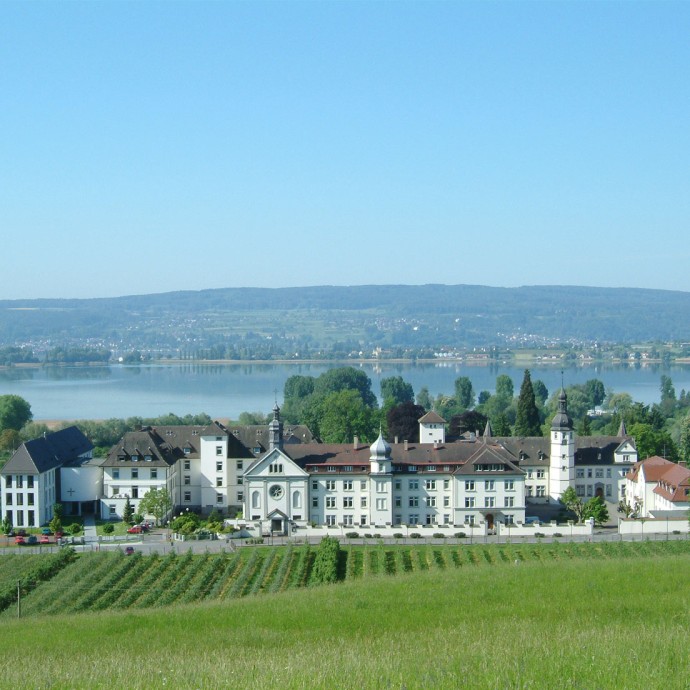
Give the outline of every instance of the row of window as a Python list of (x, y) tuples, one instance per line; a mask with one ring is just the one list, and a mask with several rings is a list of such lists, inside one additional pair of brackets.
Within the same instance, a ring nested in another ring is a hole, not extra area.
[(26, 516), (28, 521), (24, 522), (24, 510), (19, 510), (15, 511), (7, 510), (5, 516), (13, 526), (34, 527), (39, 526), (36, 522), (34, 510), (28, 510)]
[[(5, 482), (6, 488), (12, 488), (14, 484), (15, 488), (24, 488), (24, 475), (5, 475)], [(35, 479), (33, 475), (26, 475), (26, 488), (34, 488), (34, 479)]]
[[(583, 497), (585, 496), (589, 497), (593, 497), (595, 493), (595, 489), (593, 485), (588, 485), (576, 484), (576, 494)], [(605, 484), (605, 494), (608, 498), (612, 496), (612, 484)]]
[[(496, 498), (492, 496), (484, 497), (484, 508), (493, 508), (497, 507)], [(465, 501), (464, 508), (474, 508), (478, 506), (475, 497), (465, 497)], [(515, 500), (513, 496), (504, 497), (504, 502), (503, 507), (511, 508), (515, 507)]]
[[(335, 527), (339, 524), (345, 527), (350, 527), (355, 525), (355, 516), (351, 514), (346, 514), (342, 516), (342, 523), (337, 523), (338, 516), (333, 514), (329, 514), (325, 516), (325, 524), (331, 527)], [(432, 525), (438, 524), (438, 516), (434, 513), (427, 513), (423, 518), (423, 524), (418, 514), (410, 514), (407, 518), (407, 525), (414, 526), (421, 524)], [(473, 514), (466, 514), (463, 519), (465, 525), (476, 525), (476, 516)], [(504, 524), (514, 524), (514, 514), (503, 514), (503, 520)], [(451, 514), (443, 514), (442, 519), (442, 523), (447, 525), (451, 523)], [(361, 515), (359, 525), (364, 526), (368, 524), (368, 515)], [(402, 515), (396, 515), (394, 519), (394, 525), (402, 525)]]
[[(13, 505), (13, 496), (16, 497), (16, 505), (20, 506), (24, 505), (24, 500), (25, 494), (19, 493), (15, 494), (7, 492), (5, 496), (5, 506)], [(27, 493), (26, 496), (26, 504), (30, 506), (34, 506), (34, 493)]]
[[(596, 469), (588, 468), (586, 470), (586, 478), (593, 478), (612, 478), (612, 468), (608, 467), (606, 468), (594, 468)], [(579, 479), (585, 478), (585, 468), (576, 468), (576, 478)], [(620, 475), (624, 476), (629, 472), (628, 468), (620, 469)]]
[[(465, 491), (475, 491), (478, 487), (483, 487), (485, 491), (495, 491), (497, 483), (495, 479), (481, 481), (467, 480), (464, 483)], [(450, 480), (448, 479), (438, 481), (433, 479), (426, 479), (421, 482), (422, 488), (427, 491), (436, 491), (442, 486), (443, 490), (450, 490)], [(408, 491), (416, 491), (420, 489), (420, 479), (408, 480), (407, 487)], [(354, 490), (354, 484), (353, 480), (344, 480), (341, 482), (341, 490), (346, 492)], [(515, 480), (505, 480), (501, 482), (505, 491), (515, 491)], [(326, 491), (337, 491), (337, 484), (335, 480), (326, 480), (324, 486)], [(312, 490), (316, 491), (319, 490), (320, 484), (318, 480), (312, 480)], [(398, 491), (402, 490), (402, 484), (401, 480), (394, 481), (394, 489)], [(367, 490), (368, 485), (366, 480), (360, 480), (360, 490)]]

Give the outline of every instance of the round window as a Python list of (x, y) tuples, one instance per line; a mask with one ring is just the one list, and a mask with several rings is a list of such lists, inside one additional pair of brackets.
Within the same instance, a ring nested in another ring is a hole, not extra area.
[(270, 488), (269, 492), (271, 497), (275, 499), (279, 499), (283, 494), (283, 490), (281, 486), (277, 485), (274, 485)]

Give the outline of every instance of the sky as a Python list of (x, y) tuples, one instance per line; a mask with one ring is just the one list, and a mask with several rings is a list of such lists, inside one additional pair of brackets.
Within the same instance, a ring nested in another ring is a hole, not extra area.
[(227, 287), (388, 284), (583, 285), (690, 291), (690, 2), (327, 2), (34, 2), (3, 0), (0, 11), (0, 299), (99, 297)]

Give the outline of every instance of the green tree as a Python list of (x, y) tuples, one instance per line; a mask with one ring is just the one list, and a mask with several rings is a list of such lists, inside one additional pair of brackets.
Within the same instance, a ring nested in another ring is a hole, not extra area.
[(585, 520), (593, 518), (596, 525), (601, 525), (609, 521), (609, 516), (608, 510), (604, 501), (601, 497), (595, 496), (585, 503), (583, 509), (583, 519)]
[(575, 514), (578, 523), (583, 522), (584, 506), (582, 499), (577, 495), (576, 490), (572, 487), (568, 487), (561, 496), (559, 500), (568, 510)]
[(355, 436), (364, 439), (373, 440), (381, 418), (372, 408), (364, 403), (358, 391), (352, 390), (341, 390), (314, 401), (305, 412), (305, 422), (313, 432), (325, 443), (342, 443), (351, 442)]
[(0, 528), (3, 534), (8, 535), (12, 532), (12, 522), (10, 518), (6, 515), (0, 524)]
[(0, 451), (14, 451), (22, 444), (20, 432), (14, 429), (5, 429), (0, 432)]
[(408, 383), (400, 376), (394, 376), (382, 379), (380, 384), (381, 388), (381, 392), (385, 407), (391, 407), (405, 403), (412, 403), (414, 400), (414, 393), (412, 385)]
[(138, 508), (139, 512), (155, 516), (154, 517), (158, 526), (161, 521), (170, 511), (172, 507), (172, 500), (169, 493), (166, 488), (157, 489), (153, 488), (146, 492), (140, 502)]
[(6, 429), (13, 429), (18, 431), (33, 418), (30, 405), (26, 400), (19, 396), (18, 395), (0, 395), (0, 431)]
[(514, 393), (514, 386), (511, 378), (505, 374), (500, 374), (496, 380), (496, 384), (495, 395), (509, 402), (512, 400)]
[(539, 412), (537, 408), (529, 370), (525, 369), (517, 404), (517, 414), (514, 432), (516, 436), (528, 437), (541, 436), (541, 430)]
[(468, 409), (472, 407), (474, 403), (474, 392), (471, 380), (467, 377), (463, 376), (464, 377), (458, 377), (455, 381), (455, 398), (459, 407), (463, 409)]
[(490, 417), (492, 429), (494, 436), (503, 437), (507, 437), (511, 436), (511, 430), (509, 422), (505, 414), (504, 413), (500, 413), (493, 418)]
[(603, 382), (597, 379), (589, 379), (583, 386), (584, 391), (592, 408), (593, 408), (602, 404), (605, 398), (605, 388)]
[(129, 496), (127, 495), (125, 504), (123, 510), (123, 522), (130, 525), (133, 524), (133, 517), (134, 511)]
[(429, 411), (433, 408), (433, 401), (428, 388), (426, 387), (422, 387), (417, 395), (416, 400), (417, 404), (424, 408), (426, 412)]
[(671, 378), (665, 375), (661, 375), (660, 392), (661, 396), (660, 401), (660, 406), (663, 413), (667, 417), (672, 415), (677, 405), (676, 394)]
[(539, 407), (543, 407), (546, 402), (548, 398), (548, 390), (545, 384), (540, 380), (536, 380), (532, 382), (532, 385), (536, 403)]
[(690, 462), (690, 413), (681, 420), (680, 427), (679, 448), (680, 457), (687, 462)]
[(449, 430), (449, 435), (454, 437), (459, 436), (467, 432), (476, 432), (480, 435), (483, 434), (487, 421), (487, 417), (476, 410), (467, 410), (459, 415), (453, 416), (450, 421)]
[(328, 370), (320, 375), (316, 380), (314, 386), (314, 394), (322, 396), (332, 393), (346, 390), (355, 391), (359, 393), (363, 403), (368, 407), (377, 408), (377, 398), (371, 390), (371, 381), (364, 371), (350, 367), (341, 367)]
[(629, 426), (627, 430), (629, 434), (635, 438), (639, 459), (645, 459), (652, 456), (661, 456), (676, 463), (679, 457), (677, 448), (669, 433), (664, 430), (657, 430), (650, 424), (638, 422)]

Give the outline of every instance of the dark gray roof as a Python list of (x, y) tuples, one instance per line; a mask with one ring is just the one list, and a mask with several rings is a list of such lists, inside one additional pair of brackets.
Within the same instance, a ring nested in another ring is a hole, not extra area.
[(93, 450), (93, 445), (76, 426), (71, 426), (65, 429), (47, 434), (41, 437), (26, 442), (21, 445), (2, 469), (2, 474), (39, 474), (61, 466)]
[[(235, 439), (245, 450), (244, 454), (234, 453), (229, 452), (229, 457), (253, 457), (264, 454), (269, 448), (269, 425), (248, 425), (244, 426), (230, 425), (227, 430), (231, 437)], [(315, 441), (311, 432), (306, 425), (283, 425), (282, 445), (311, 444)], [(258, 450), (254, 454), (254, 449)]]
[[(146, 466), (161, 467), (173, 465), (179, 458), (184, 456), (183, 450), (169, 442), (169, 436), (161, 436), (156, 429), (148, 428), (140, 431), (127, 432), (121, 440), (110, 451), (103, 465), (107, 467), (145, 464)], [(145, 460), (147, 456), (151, 460)]]

